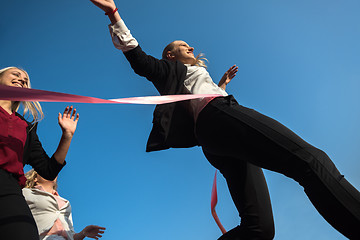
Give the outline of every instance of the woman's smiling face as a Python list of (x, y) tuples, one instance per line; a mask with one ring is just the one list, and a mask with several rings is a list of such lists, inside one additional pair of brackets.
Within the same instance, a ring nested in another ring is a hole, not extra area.
[(27, 73), (17, 68), (11, 68), (7, 70), (0, 75), (0, 84), (3, 85), (16, 87), (27, 88), (29, 87), (29, 79)]
[(172, 42), (174, 43), (174, 47), (173, 50), (169, 51), (167, 56), (169, 60), (176, 60), (180, 61), (185, 64), (194, 64), (196, 60), (196, 59), (193, 52), (194, 50), (194, 48), (189, 46), (186, 42), (179, 40)]

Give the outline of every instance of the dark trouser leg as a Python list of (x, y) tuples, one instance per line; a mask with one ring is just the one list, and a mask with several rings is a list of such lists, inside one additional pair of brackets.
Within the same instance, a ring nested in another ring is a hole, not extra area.
[(8, 173), (3, 170), (0, 170), (0, 235), (1, 233), (0, 240), (38, 240), (39, 236), (37, 228), (35, 221), (27, 204), (22, 194), (20, 187), (17, 182), (15, 178)]
[(233, 200), (241, 218), (241, 225), (223, 235), (219, 240), (244, 240), (248, 239), (257, 240), (273, 239), (274, 235), (274, 227), (272, 211), (270, 199), (266, 182), (261, 168), (241, 160), (232, 158), (220, 157), (203, 151), (209, 162), (215, 167), (220, 170), (227, 182), (228, 187)]
[[(16, 195), (8, 195), (10, 196), (0, 197), (0, 199), (1, 211), (3, 211), (0, 218), (0, 224), (1, 240), (38, 240), (39, 238), (37, 229), (36, 224), (27, 205), (22, 205), (26, 203), (22, 196)], [(7, 205), (2, 205), (5, 203)]]
[(257, 166), (281, 173), (295, 180), (301, 184), (309, 198), (322, 216), (336, 229), (350, 239), (360, 239), (360, 193), (346, 181), (336, 168), (329, 157), (322, 151), (308, 144), (290, 130), (278, 122), (255, 111), (241, 106), (230, 98), (220, 98), (213, 101), (206, 106), (198, 116), (196, 131), (198, 140), (205, 151), (219, 156), (232, 157), (244, 160)]

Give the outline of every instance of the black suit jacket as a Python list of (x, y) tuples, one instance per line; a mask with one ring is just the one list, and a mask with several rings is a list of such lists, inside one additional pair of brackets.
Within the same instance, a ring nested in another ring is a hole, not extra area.
[[(189, 112), (188, 108), (189, 100), (181, 102), (157, 105), (154, 111), (153, 122), (153, 126), (147, 143), (146, 152), (167, 149), (172, 147), (175, 148), (192, 147), (198, 145), (194, 131), (194, 116)], [(161, 95), (166, 95), (183, 94), (183, 85), (186, 75), (187, 69), (185, 65), (178, 61), (160, 60), (148, 55), (142, 50), (140, 46), (137, 46), (136, 48), (124, 53), (134, 71), (139, 75), (145, 77), (152, 82)]]

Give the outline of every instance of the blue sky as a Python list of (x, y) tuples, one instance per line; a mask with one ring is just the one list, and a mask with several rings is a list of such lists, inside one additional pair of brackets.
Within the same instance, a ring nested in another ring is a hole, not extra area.
[[(173, 40), (182, 39), (194, 47), (196, 53), (203, 52), (209, 60), (208, 70), (216, 83), (229, 67), (236, 63), (239, 67), (238, 75), (228, 86), (227, 91), (235, 96), (240, 104), (253, 108), (280, 121), (310, 143), (326, 152), (333, 160), (341, 172), (356, 188), (360, 189), (360, 93), (360, 14), (360, 2), (355, 0), (344, 1), (326, 0), (288, 1), (284, 0), (252, 1), (237, 0), (221, 1), (204, 0), (192, 1), (139, 0), (130, 2), (116, 1), (119, 11), (132, 33), (146, 52), (160, 58), (163, 47)], [(174, 240), (195, 239), (200, 240), (217, 239), (221, 234), (210, 214), (210, 193), (215, 170), (202, 155), (200, 148), (175, 149), (145, 154), (145, 147), (151, 124), (154, 106), (132, 105), (76, 104), (81, 118), (67, 159), (68, 164), (59, 175), (59, 193), (71, 201), (76, 232), (91, 223), (107, 227), (103, 239), (170, 239)], [(113, 47), (107, 27), (107, 17), (89, 1), (37, 1), (13, 0), (2, 2), (0, 10), (0, 67), (18, 66), (28, 70), (33, 88), (104, 98), (115, 98), (158, 95), (154, 87), (146, 80), (135, 75), (122, 54)], [(318, 239), (335, 240), (346, 239), (336, 231), (319, 215), (297, 183), (277, 173), (265, 171), (273, 206), (277, 240)], [(39, 125), (38, 133), (46, 151), (51, 155), (56, 148), (61, 132), (57, 124), (57, 113), (63, 111), (66, 103), (42, 103), (46, 118)], [(224, 179), (219, 175), (217, 212), (226, 230), (236, 227), (240, 220), (228, 192)]]

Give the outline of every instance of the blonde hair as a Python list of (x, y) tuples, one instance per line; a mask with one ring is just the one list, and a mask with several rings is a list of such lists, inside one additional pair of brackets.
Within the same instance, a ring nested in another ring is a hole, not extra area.
[[(33, 188), (38, 185), (37, 184), (35, 181), (35, 179), (39, 176), (41, 176), (33, 169), (29, 170), (29, 171), (25, 173), (25, 176), (27, 180), (26, 181), (25, 188)], [(58, 184), (57, 186), (57, 182), (56, 181), (53, 187), (54, 190), (57, 190)]]
[[(199, 53), (196, 57), (195, 59), (195, 63), (191, 65), (199, 66), (202, 67), (207, 68), (206, 62), (208, 62), (209, 61), (205, 58), (203, 53)], [(173, 41), (165, 47), (162, 53), (162, 59), (166, 59), (168, 60), (167, 56), (167, 52), (169, 51), (173, 51), (175, 47), (175, 41)]]
[(25, 174), (26, 179), (27, 179), (26, 181), (25, 188), (34, 188), (36, 185), (35, 179), (37, 176), (37, 172), (33, 169), (32, 169), (26, 173)]
[[(33, 120), (31, 121), (32, 123), (40, 121), (44, 116), (40, 103), (37, 101), (14, 101), (12, 105), (12, 111), (14, 111), (14, 112), (18, 110), (20, 106), (20, 104), (22, 104), (24, 109), (23, 114), (24, 118), (26, 113), (28, 113), (32, 116)], [(16, 67), (5, 67), (7, 68), (0, 69), (0, 77), (7, 71), (11, 69), (18, 69), (25, 73), (27, 75), (28, 81), (28, 88), (31, 88), (30, 79), (28, 73), (24, 70), (20, 68)]]

